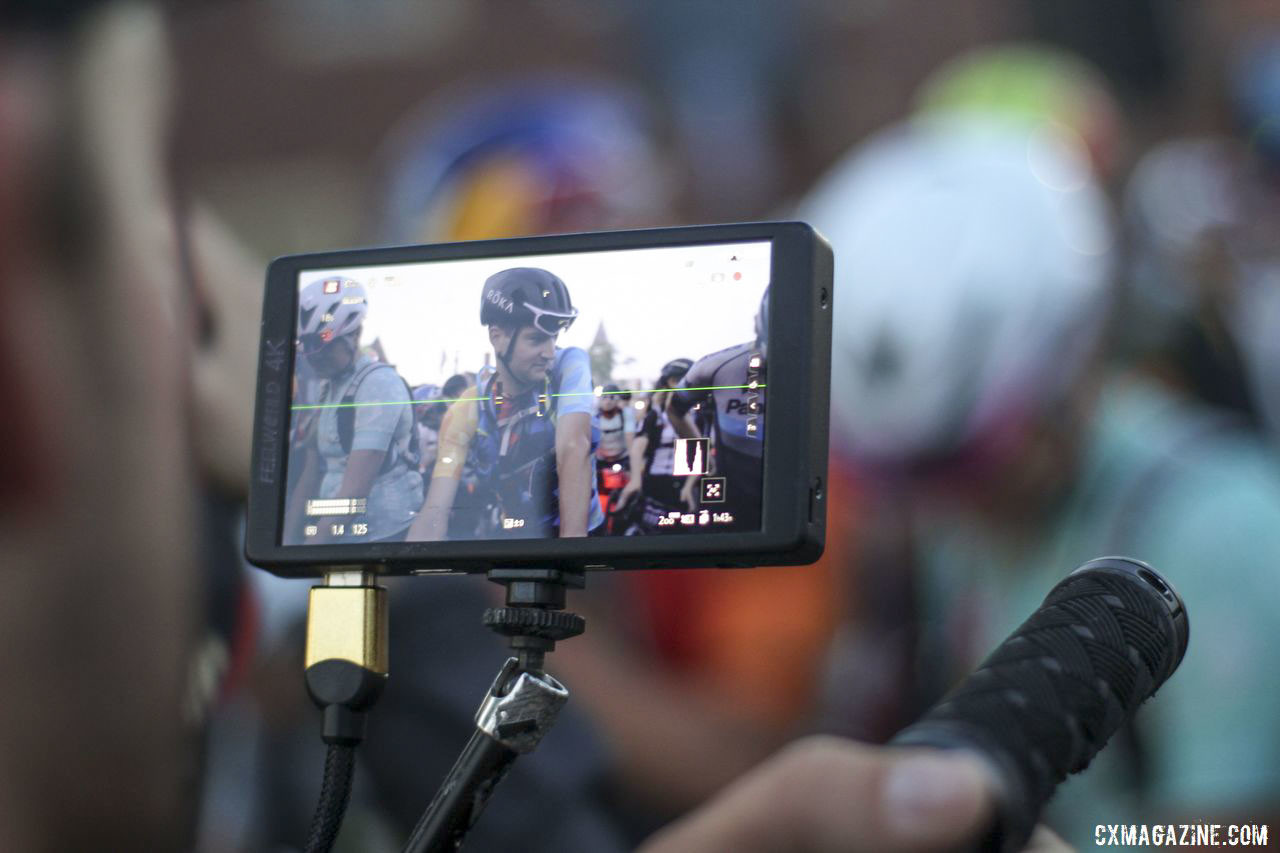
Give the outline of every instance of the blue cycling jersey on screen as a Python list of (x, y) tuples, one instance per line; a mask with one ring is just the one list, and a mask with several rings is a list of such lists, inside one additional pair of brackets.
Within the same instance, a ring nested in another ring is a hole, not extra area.
[[(488, 379), (481, 390), (479, 419), (468, 457), (479, 479), (487, 481), (496, 495), (504, 519), (521, 520), (524, 524), (496, 531), (501, 535), (540, 537), (557, 535), (559, 528), (559, 486), (555, 454), (556, 427), (561, 416), (574, 413), (592, 414), (595, 405), (588, 354), (579, 347), (557, 349), (555, 359), (545, 382), (505, 400), (500, 410), (493, 402), (495, 376)], [(593, 530), (604, 522), (592, 467), (590, 479), (587, 530)], [(591, 437), (592, 455), (598, 442), (598, 431), (592, 426)]]

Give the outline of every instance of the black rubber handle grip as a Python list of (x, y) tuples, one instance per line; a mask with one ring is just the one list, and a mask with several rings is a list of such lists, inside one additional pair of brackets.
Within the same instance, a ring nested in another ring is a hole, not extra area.
[(1009, 853), (1023, 849), (1047, 800), (1067, 775), (1084, 769), (1117, 729), (1165, 682), (1182, 660), (1188, 640), (1188, 621), (1182, 600), (1167, 581), (1147, 564), (1121, 556), (1090, 560), (1054, 587), (1038, 610), (1011, 635), (979, 667), (920, 720), (894, 737), (894, 745), (970, 749), (986, 758), (996, 773), (999, 789), (996, 823), (978, 848)]

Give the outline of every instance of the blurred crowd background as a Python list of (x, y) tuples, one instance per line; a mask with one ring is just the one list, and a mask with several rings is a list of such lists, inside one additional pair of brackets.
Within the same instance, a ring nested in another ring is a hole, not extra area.
[[(472, 841), (477, 850), (626, 850), (794, 737), (820, 731), (881, 743), (925, 709), (1029, 613), (1058, 578), (1089, 558), (1119, 552), (1150, 561), (1180, 588), (1190, 611), (1191, 647), (1181, 670), (1087, 773), (1057, 797), (1046, 819), (1069, 840), (1089, 844), (1096, 823), (1280, 821), (1280, 584), (1280, 6), (1263, 0), (954, 0), (758, 0), (501, 0), (204, 2), (176, 4), (20, 3), (0, 15), (0, 288), (12, 308), (5, 350), (18, 365), (7, 426), (2, 559), (31, 573), (0, 612), (7, 647), (21, 648), (43, 612), (100, 652), (81, 660), (72, 641), (2, 659), (11, 684), (41, 669), (41, 691), (0, 723), (46, 733), (5, 755), (41, 754), (81, 777), (123, 766), (191, 778), (199, 851), (298, 849), (320, 780), (323, 751), (301, 676), (306, 582), (274, 581), (239, 558), (263, 269), (274, 255), (325, 249), (655, 225), (803, 218), (831, 240), (836, 259), (828, 553), (816, 567), (595, 577), (574, 601), (591, 628), (549, 659), (575, 700), (543, 747), (504, 781)], [(495, 592), (473, 577), (392, 583), (392, 682), (371, 721), (342, 850), (397, 850), (467, 736), (474, 710), (504, 656), (478, 617)], [(122, 753), (101, 757), (101, 738), (75, 749), (51, 710), (95, 697), (130, 678), (150, 710), (99, 721)], [(138, 785), (86, 796), (88, 821), (131, 793), (155, 805), (174, 793)], [(112, 663), (111, 647), (158, 647), (146, 669)], [(51, 782), (3, 803), (27, 803), (74, 796)], [(125, 598), (98, 568), (118, 566), (123, 585), (157, 591)], [(130, 759), (128, 731), (150, 742), (149, 760)], [(71, 518), (84, 524), (82, 542), (58, 542)], [(184, 699), (169, 729), (154, 721)]]

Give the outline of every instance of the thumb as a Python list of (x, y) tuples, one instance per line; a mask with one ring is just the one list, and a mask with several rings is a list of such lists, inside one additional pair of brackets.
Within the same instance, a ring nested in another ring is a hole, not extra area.
[(685, 850), (786, 851), (839, 851), (843, 853), (946, 850), (974, 837), (991, 818), (993, 803), (986, 772), (977, 759), (963, 754), (872, 747), (833, 737), (817, 737), (801, 740), (741, 778), (704, 807), (659, 833), (645, 849), (646, 853), (672, 853)]

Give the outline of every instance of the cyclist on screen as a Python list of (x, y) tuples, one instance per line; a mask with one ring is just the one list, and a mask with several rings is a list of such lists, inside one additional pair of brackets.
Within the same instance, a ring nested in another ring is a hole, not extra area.
[[(611, 511), (616, 508), (616, 501), (629, 476), (629, 450), (636, 431), (635, 412), (624, 399), (622, 390), (615, 383), (603, 386), (592, 423), (599, 433), (600, 438), (596, 453), (597, 483), (601, 504), (608, 518)], [(613, 520), (609, 518), (608, 522), (611, 528)]]
[(504, 270), (488, 277), (482, 290), (480, 322), (487, 327), (497, 364), (494, 371), (449, 408), (441, 425), (437, 460), (422, 509), (408, 534), (411, 540), (445, 539), (464, 466), (495, 496), (497, 514), (490, 535), (523, 537), (584, 536), (600, 527), (604, 520), (597, 496), (592, 458), (595, 442), (591, 416), (595, 405), (588, 353), (579, 347), (557, 348), (557, 335), (570, 327), (577, 315), (563, 280), (543, 268), (522, 267)]
[[(675, 447), (677, 435), (667, 416), (673, 390), (693, 365), (692, 359), (677, 358), (664, 365), (642, 422), (631, 447), (631, 477), (619, 494), (617, 503), (622, 513), (637, 520), (627, 531), (630, 535), (677, 532), (681, 527), (660, 528), (659, 521), (672, 512), (688, 513), (694, 509), (689, 477), (675, 476)], [(641, 500), (637, 513), (630, 512), (632, 500)]]
[[(692, 366), (672, 395), (666, 412), (676, 433), (683, 438), (700, 437), (710, 431), (714, 436), (715, 476), (724, 478), (721, 494), (714, 505), (703, 502), (705, 508), (723, 509), (733, 514), (735, 528), (758, 528), (761, 516), (766, 354), (769, 291), (766, 286), (755, 320), (755, 339), (703, 357)], [(712, 410), (712, 430), (700, 429), (696, 417), (697, 411), (707, 408)]]
[(419, 453), (419, 463), (418, 470), (426, 476), (430, 474), (435, 462), (438, 433), (446, 406), (439, 402), (443, 393), (439, 386), (428, 383), (415, 387), (412, 392), (415, 427)]
[[(318, 397), (322, 406), (301, 438), (302, 471), (289, 497), (284, 534), (285, 544), (317, 544), (323, 542), (360, 542), (402, 539), (422, 499), (423, 483), (419, 473), (409, 389), (394, 367), (358, 350), (361, 330), (368, 308), (365, 287), (352, 279), (331, 277), (310, 282), (299, 294), (298, 348), (310, 371), (320, 380)], [(308, 499), (365, 499), (364, 507), (341, 515), (307, 514)]]

